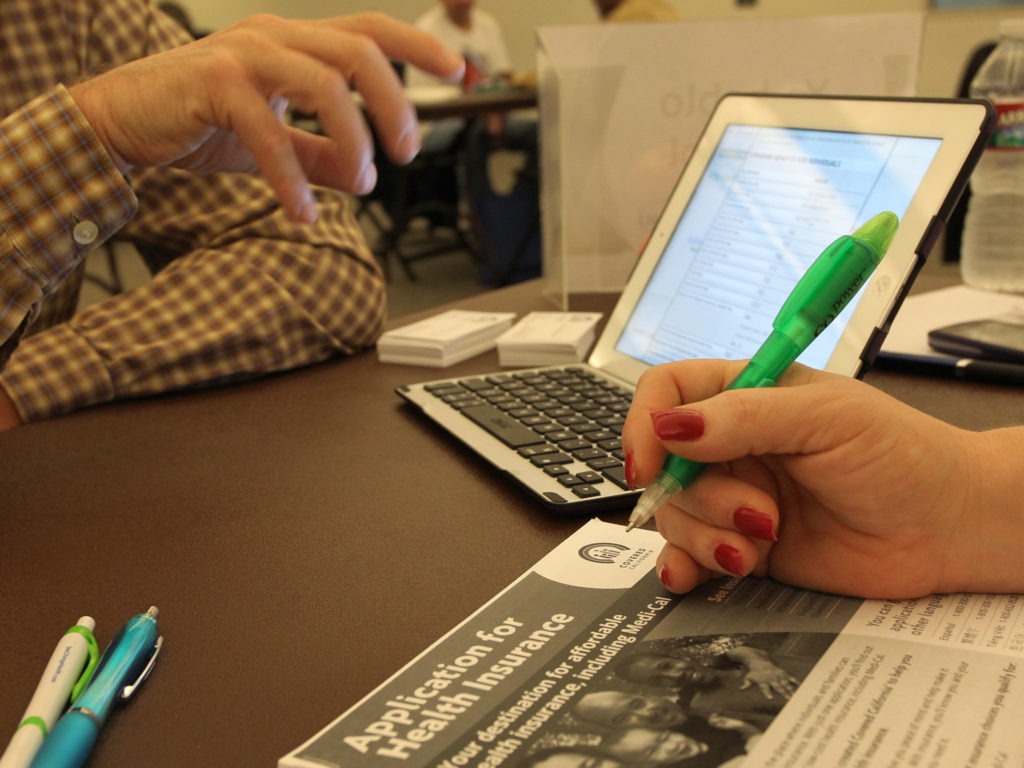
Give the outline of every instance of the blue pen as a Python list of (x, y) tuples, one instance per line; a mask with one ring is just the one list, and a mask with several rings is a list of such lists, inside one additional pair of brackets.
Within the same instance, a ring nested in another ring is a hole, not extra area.
[(152, 607), (146, 612), (132, 617), (107, 647), (91, 681), (75, 702), (73, 707), (61, 717), (31, 763), (31, 768), (69, 768), (81, 766), (85, 763), (96, 741), (101, 727), (115, 701), (128, 699), (145, 679), (151, 670), (162, 645), (162, 637), (158, 637), (157, 622), (158, 609)]
[[(770, 387), (858, 293), (886, 252), (897, 230), (899, 221), (895, 213), (883, 212), (873, 217), (852, 234), (841, 236), (823, 251), (796, 285), (775, 319), (771, 333), (737, 377), (726, 389)], [(704, 464), (671, 454), (666, 459), (656, 480), (644, 490), (628, 520), (627, 531), (648, 521), (667, 500), (694, 481), (705, 468)]]

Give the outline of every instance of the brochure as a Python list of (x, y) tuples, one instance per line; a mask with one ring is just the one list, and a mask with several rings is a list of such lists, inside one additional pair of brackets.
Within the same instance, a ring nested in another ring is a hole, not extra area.
[(590, 766), (828, 766), (1020, 766), (1024, 760), (1024, 731), (1017, 724), (1024, 705), (1024, 602), (1019, 595), (957, 594), (896, 601), (854, 599), (792, 588), (764, 578), (722, 578), (680, 598), (664, 591), (653, 570), (662, 539), (653, 530), (634, 530), (594, 520), (585, 524), (535, 566), (365, 698), (279, 761), (279, 768), (339, 766), (525, 767)]

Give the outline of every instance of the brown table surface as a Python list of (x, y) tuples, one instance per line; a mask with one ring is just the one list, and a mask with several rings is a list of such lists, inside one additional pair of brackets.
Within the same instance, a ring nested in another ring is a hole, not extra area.
[[(536, 108), (538, 104), (538, 91), (532, 87), (511, 87), (467, 92), (455, 92), (450, 96), (439, 98), (418, 98), (414, 89), (409, 91), (409, 98), (417, 113), (417, 119), (424, 121), (430, 121), (448, 118), (473, 118), (484, 114)], [(320, 132), (320, 126), (315, 116), (297, 112), (293, 117), (293, 124), (315, 132)]]
[[(100, 407), (0, 434), (0, 589), (4, 619), (0, 620), (0, 741), (13, 730), (61, 633), (81, 615), (94, 616), (101, 648), (130, 615), (158, 605), (165, 647), (153, 673), (130, 704), (118, 708), (102, 732), (90, 766), (269, 766), (325, 725), (529, 567), (582, 521), (552, 517), (469, 453), (425, 424), (392, 393), (396, 385), (440, 376), (498, 371), (495, 352), (442, 371), (378, 363), (374, 351), (247, 384)], [(958, 425), (982, 429), (1017, 422), (1024, 411), (1024, 389), (873, 372), (867, 380), (914, 405)], [(457, 302), (462, 308), (525, 311), (549, 308), (534, 281)], [(610, 309), (611, 297), (581, 297), (578, 307)]]
[(453, 117), (470, 118), (489, 113), (535, 108), (538, 102), (537, 89), (525, 87), (516, 87), (476, 91), (458, 94), (450, 98), (439, 100), (422, 100), (412, 99), (419, 119), (426, 121)]

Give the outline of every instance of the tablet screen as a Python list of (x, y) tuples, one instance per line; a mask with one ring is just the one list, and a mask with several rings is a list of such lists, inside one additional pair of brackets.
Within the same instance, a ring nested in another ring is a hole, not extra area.
[[(728, 124), (616, 343), (615, 350), (649, 365), (696, 357), (746, 358), (752, 355), (770, 332), (774, 318), (793, 286), (814, 260), (838, 236), (849, 233), (880, 212), (889, 210), (902, 218), (940, 146), (942, 139), (751, 125)], [(852, 303), (801, 356), (801, 362), (823, 369), (854, 309)]]

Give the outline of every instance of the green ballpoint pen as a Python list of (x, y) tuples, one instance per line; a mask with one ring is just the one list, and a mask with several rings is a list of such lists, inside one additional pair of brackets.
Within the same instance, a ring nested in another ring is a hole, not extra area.
[[(891, 212), (883, 212), (873, 217), (851, 234), (839, 237), (820, 254), (796, 285), (776, 316), (771, 333), (727, 389), (766, 387), (774, 386), (777, 380), (809, 345), (835, 318), (857, 294), (887, 251), (899, 224), (898, 216)], [(666, 459), (656, 480), (644, 490), (629, 518), (627, 531), (646, 523), (669, 498), (696, 480), (706, 465), (671, 454)]]

